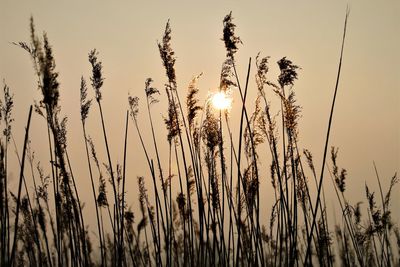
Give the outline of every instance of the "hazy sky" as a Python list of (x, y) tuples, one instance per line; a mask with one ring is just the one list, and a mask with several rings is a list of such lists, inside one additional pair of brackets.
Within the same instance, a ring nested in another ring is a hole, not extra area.
[[(400, 170), (400, 1), (294, 1), (39, 1), (0, 1), (0, 78), (5, 79), (15, 96), (13, 134), (21, 151), (24, 129), (30, 104), (42, 98), (36, 88), (36, 82), (30, 59), (24, 51), (10, 44), (17, 41), (29, 41), (29, 17), (33, 15), (38, 33), (46, 31), (53, 48), (59, 76), (62, 112), (69, 116), (68, 141), (71, 158), (82, 194), (89, 195), (87, 168), (82, 162), (84, 150), (79, 112), (79, 87), (81, 74), (89, 80), (91, 70), (87, 58), (88, 52), (95, 47), (104, 66), (103, 110), (111, 142), (111, 151), (114, 162), (122, 162), (124, 126), (128, 92), (144, 100), (144, 80), (151, 76), (155, 81), (154, 85), (162, 91), (161, 100), (154, 110), (160, 142), (166, 140), (162, 114), (166, 115), (166, 104), (163, 84), (167, 81), (156, 44), (162, 37), (166, 21), (170, 19), (172, 30), (172, 44), (177, 56), (176, 66), (178, 89), (184, 98), (188, 83), (193, 76), (204, 72), (199, 84), (202, 100), (219, 85), (219, 75), (225, 52), (222, 36), (222, 18), (232, 10), (237, 32), (243, 42), (236, 57), (240, 76), (244, 81), (248, 58), (254, 59), (259, 51), (264, 56), (271, 55), (271, 79), (276, 79), (277, 69), (275, 62), (285, 55), (301, 68), (295, 87), (298, 100), (303, 109), (300, 124), (300, 143), (302, 147), (310, 149), (319, 164), (321, 158), (335, 81), (345, 14), (347, 3), (351, 9), (341, 78), (330, 143), (339, 147), (339, 165), (346, 168), (349, 172), (347, 187), (350, 199), (364, 201), (364, 181), (378, 191), (373, 165), (375, 160), (384, 188), (388, 186), (389, 180), (395, 172)], [(128, 201), (131, 205), (136, 199), (136, 175), (148, 175), (135, 131), (131, 128), (129, 138), (129, 161)], [(44, 165), (48, 163), (48, 154), (44, 120), (35, 114), (32, 123), (31, 137), (33, 148)], [(89, 116), (89, 134), (94, 138), (102, 161), (106, 161), (97, 107), (93, 106)], [(148, 115), (141, 111), (140, 116), (145, 134), (150, 134), (145, 123)], [(254, 101), (256, 91), (253, 79), (249, 94), (250, 102)], [(398, 185), (394, 204), (400, 204)], [(232, 110), (232, 122), (238, 113)], [(328, 178), (325, 186), (333, 186)], [(268, 169), (269, 161), (261, 167)]]

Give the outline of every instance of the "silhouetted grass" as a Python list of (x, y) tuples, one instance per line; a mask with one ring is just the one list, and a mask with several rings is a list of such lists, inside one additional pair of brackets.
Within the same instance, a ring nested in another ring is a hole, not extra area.
[[(257, 55), (254, 65), (249, 58), (245, 82), (239, 79), (235, 56), (242, 42), (236, 34), (231, 12), (223, 20), (223, 39), (226, 49), (226, 58), (222, 65), (219, 90), (227, 95), (236, 89), (240, 96), (240, 123), (230, 121), (229, 110), (217, 110), (209, 100), (199, 103), (197, 81), (201, 75), (195, 76), (188, 86), (186, 100), (181, 102), (175, 69), (176, 56), (171, 44), (172, 32), (169, 20), (158, 48), (166, 73), (165, 95), (151, 85), (153, 81), (150, 77), (145, 82), (146, 124), (139, 124), (139, 97), (128, 96), (122, 165), (113, 163), (102, 105), (103, 69), (96, 48), (89, 52), (88, 57), (92, 72), (90, 79), (97, 104), (108, 164), (100, 165), (94, 143), (88, 134), (85, 121), (89, 117), (92, 100), (88, 98), (86, 81), (82, 76), (80, 86), (80, 99), (82, 131), (96, 217), (97, 230), (91, 239), (84, 221), (78, 190), (67, 150), (67, 118), (61, 116), (59, 85), (52, 49), (45, 33), (42, 39), (36, 35), (33, 18), (30, 25), (31, 39), (29, 44), (21, 42), (15, 44), (28, 52), (32, 60), (43, 100), (35, 104), (35, 113), (44, 118), (47, 126), (50, 165), (45, 168), (35, 159), (28, 136), (32, 113), (30, 109), (20, 165), (20, 175), (17, 196), (10, 192), (7, 176), (7, 148), (11, 138), (13, 98), (8, 86), (4, 85), (4, 100), (1, 104), (1, 119), (4, 129), (0, 144), (0, 238), (0, 266), (236, 266), (399, 266), (400, 239), (399, 230), (392, 220), (390, 208), (392, 187), (399, 181), (395, 173), (385, 196), (376, 166), (381, 205), (377, 204), (376, 194), (366, 185), (367, 213), (363, 217), (361, 202), (350, 204), (345, 195), (347, 171), (338, 165), (338, 148), (331, 147), (331, 164), (327, 160), (330, 130), (333, 118), (343, 56), (348, 14), (347, 10), (345, 20), (339, 65), (319, 178), (310, 150), (299, 148), (299, 123), (301, 108), (296, 99), (295, 82), (298, 78), (299, 67), (285, 57), (276, 62), (280, 72), (276, 83), (269, 78), (270, 58)], [(139, 216), (135, 215), (126, 205), (127, 155), (130, 151), (129, 136), (129, 115), (133, 122), (151, 177), (137, 176)], [(341, 221), (335, 225), (328, 220), (324, 187), (324, 167), (328, 169), (341, 211)], [(153, 119), (152, 107), (166, 95), (168, 106), (164, 120), (167, 131), (166, 141), (158, 139)], [(260, 203), (260, 186), (262, 179), (270, 179), (273, 193), (268, 203)], [(248, 94), (252, 75), (254, 75), (257, 93), (254, 105), (249, 104)], [(271, 156), (267, 175), (261, 168), (261, 153)], [(163, 158), (159, 148), (164, 141), (168, 144), (168, 158)], [(269, 223), (265, 224), (266, 218), (262, 218), (261, 210), (271, 208)], [(271, 95), (280, 103), (279, 110), (271, 110)], [(31, 174), (24, 173), (25, 158), (29, 160)], [(148, 129), (152, 132), (148, 144), (142, 133)], [(33, 192), (26, 184), (27, 178), (32, 178)], [(309, 183), (310, 176), (315, 183), (315, 187)], [(108, 183), (111, 187), (111, 193), (107, 192)], [(112, 231), (107, 231), (108, 220)], [(51, 175), (44, 174), (49, 167)]]

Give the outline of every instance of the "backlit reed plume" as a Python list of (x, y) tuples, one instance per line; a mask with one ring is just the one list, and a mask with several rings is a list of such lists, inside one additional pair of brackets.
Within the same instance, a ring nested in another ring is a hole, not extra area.
[(223, 20), (223, 27), (224, 25), (223, 32), (223, 41), (224, 41), (227, 52), (227, 57), (232, 58), (237, 51), (238, 49), (237, 45), (243, 42), (241, 40), (239, 37), (235, 36), (235, 31), (236, 25), (232, 22), (233, 18), (232, 16), (232, 12), (230, 12)]

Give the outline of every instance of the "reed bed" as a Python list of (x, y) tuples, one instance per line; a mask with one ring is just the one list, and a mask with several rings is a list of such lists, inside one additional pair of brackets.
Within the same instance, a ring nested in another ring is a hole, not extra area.
[[(30, 107), (20, 161), (18, 188), (16, 193), (10, 190), (8, 179), (7, 158), (11, 141), (15, 144), (12, 132), (13, 94), (5, 83), (3, 90), (4, 99), (0, 103), (0, 118), (3, 129), (0, 145), (0, 266), (283, 266), (399, 266), (400, 236), (398, 228), (391, 218), (392, 189), (398, 182), (397, 173), (392, 176), (389, 189), (382, 188), (378, 171), (375, 167), (379, 190), (376, 194), (365, 184), (366, 205), (350, 203), (347, 199), (346, 184), (347, 170), (339, 166), (338, 148), (331, 147), (329, 142), (344, 50), (348, 15), (347, 10), (345, 20), (336, 81), (320, 169), (315, 166), (312, 153), (299, 145), (299, 123), (301, 108), (297, 101), (295, 88), (299, 67), (286, 57), (278, 60), (279, 76), (273, 79), (269, 77), (270, 58), (258, 54), (255, 60), (249, 59), (244, 81), (239, 78), (236, 56), (243, 41), (235, 34), (235, 26), (231, 12), (223, 20), (222, 40), (226, 49), (226, 57), (222, 65), (219, 86), (220, 93), (228, 98), (235, 90), (240, 96), (240, 121), (230, 121), (229, 108), (217, 108), (210, 99), (200, 102), (197, 82), (201, 75), (194, 76), (187, 88), (178, 87), (175, 69), (176, 56), (171, 43), (172, 31), (168, 20), (158, 48), (166, 76), (164, 90), (155, 89), (152, 78), (145, 79), (144, 87), (145, 99), (128, 96), (122, 164), (116, 163), (110, 152), (110, 144), (102, 103), (107, 100), (102, 97), (104, 78), (100, 54), (95, 48), (88, 53), (88, 66), (92, 71), (90, 79), (80, 78), (80, 108), (82, 127), (82, 138), (90, 181), (90, 193), (95, 204), (95, 225), (86, 225), (77, 184), (80, 178), (75, 176), (69, 158), (67, 142), (67, 118), (61, 115), (59, 83), (51, 45), (46, 34), (41, 37), (36, 34), (33, 18), (30, 22), (30, 43), (13, 43), (28, 52), (32, 61), (42, 99)], [(133, 134), (137, 139), (150, 176), (137, 176), (138, 197), (135, 203), (140, 213), (134, 213), (127, 205), (126, 184), (128, 168), (133, 168), (126, 160), (130, 149), (128, 141)], [(43, 166), (35, 157), (30, 145), (29, 128), (32, 116), (40, 116), (45, 120), (50, 164)], [(106, 158), (100, 159), (86, 123), (88, 116), (98, 116)], [(169, 103), (164, 118), (167, 135), (163, 140), (157, 136), (153, 108), (162, 97)], [(340, 218), (334, 223), (328, 219), (324, 187), (330, 178), (330, 189), (336, 192)], [(273, 193), (266, 204), (260, 197), (261, 181), (268, 181)], [(261, 164), (261, 153), (267, 153), (272, 161)], [(257, 90), (257, 99), (248, 99), (248, 90)], [(161, 150), (166, 141), (168, 149), (168, 159)], [(274, 111), (270, 101), (277, 101), (279, 109)], [(93, 90), (95, 99), (89, 99), (87, 90)], [(255, 79), (255, 88), (250, 88), (250, 79)], [(268, 219), (263, 215), (267, 209), (271, 212)], [(139, 111), (139, 102), (146, 107)], [(181, 93), (186, 93), (186, 98), (181, 100)], [(150, 138), (144, 138), (143, 133), (149, 133)], [(139, 123), (139, 116), (147, 122)]]

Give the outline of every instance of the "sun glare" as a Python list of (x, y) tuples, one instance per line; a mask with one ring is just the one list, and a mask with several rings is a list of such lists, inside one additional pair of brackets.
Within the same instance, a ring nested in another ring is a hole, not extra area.
[(212, 104), (216, 109), (225, 110), (230, 108), (232, 103), (232, 99), (230, 96), (223, 92), (216, 92), (218, 93), (214, 93), (211, 97), (211, 100)]

